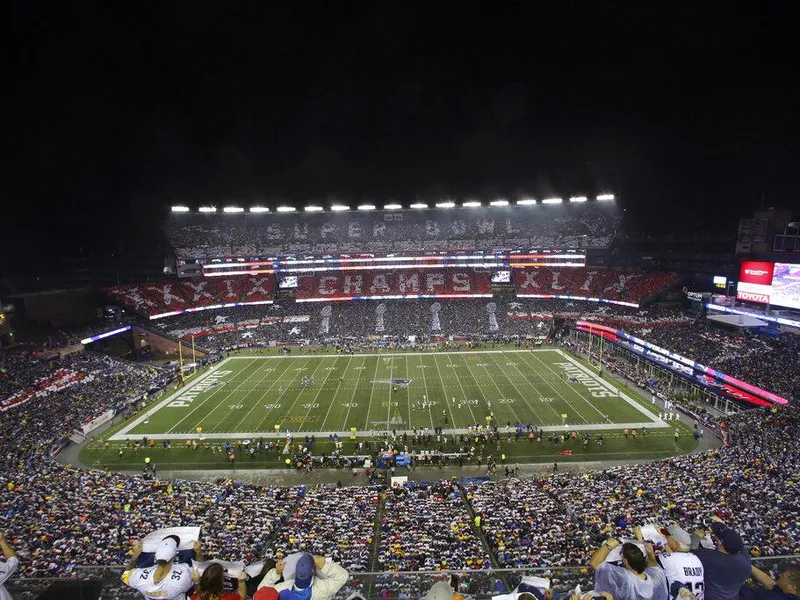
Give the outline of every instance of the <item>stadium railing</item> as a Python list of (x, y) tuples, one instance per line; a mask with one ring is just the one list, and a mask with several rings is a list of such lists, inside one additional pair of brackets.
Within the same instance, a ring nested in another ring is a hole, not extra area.
[[(550, 579), (552, 587), (573, 588), (579, 584), (584, 589), (590, 589), (593, 576), (590, 568), (579, 566), (563, 566), (559, 567), (468, 570), (381, 572), (352, 572), (347, 584), (336, 596), (336, 600), (343, 600), (356, 590), (368, 600), (378, 600), (390, 597), (422, 598), (434, 582), (442, 580), (449, 581), (451, 574), (459, 577), (459, 592), (477, 598), (488, 598), (501, 592), (497, 591), (497, 581), (502, 582), (509, 591), (517, 586), (523, 576), (534, 575)], [(14, 599), (34, 598), (53, 586), (71, 582), (96, 582), (102, 585), (102, 599), (115, 598), (123, 600), (142, 598), (140, 593), (124, 585), (119, 577), (125, 568), (121, 566), (75, 566), (70, 578), (15, 578), (6, 582), (6, 587)], [(774, 575), (784, 569), (788, 564), (797, 563), (799, 556), (778, 556), (770, 557), (752, 558), (753, 564)]]

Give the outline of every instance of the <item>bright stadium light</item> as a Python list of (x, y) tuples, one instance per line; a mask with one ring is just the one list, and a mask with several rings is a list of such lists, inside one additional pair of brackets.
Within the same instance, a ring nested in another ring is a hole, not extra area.
[(543, 205), (544, 204), (559, 204), (563, 202), (562, 198), (547, 198), (542, 200)]
[(516, 201), (517, 206), (518, 205), (534, 205), (538, 202), (534, 199), (527, 198), (529, 199), (521, 199)]
[(180, 205), (176, 205), (171, 207), (171, 212), (176, 213), (185, 213), (190, 211), (189, 207)]
[(386, 210), (401, 210), (403, 205), (394, 203), (392, 204), (388, 204), (384, 205), (383, 209)]
[(496, 199), (498, 200), (491, 201), (490, 204), (492, 206), (506, 206), (509, 204), (507, 200), (503, 199)]
[(447, 209), (455, 207), (455, 203), (451, 201), (443, 201), (445, 202), (440, 202), (436, 203), (436, 207), (439, 208), (445, 208)]
[(425, 203), (414, 203), (410, 205), (410, 208), (415, 209), (427, 209), (428, 205)]
[(324, 210), (322, 206), (314, 205), (307, 205), (309, 206), (305, 206), (304, 211), (307, 212), (320, 212)]
[(462, 203), (463, 208), (464, 207), (471, 208), (477, 207), (481, 207), (482, 203), (479, 201), (466, 201)]
[(615, 198), (614, 194), (601, 194), (596, 197), (596, 200), (601, 201), (605, 201), (614, 200)]
[(258, 206), (254, 206), (250, 208), (250, 213), (265, 213), (269, 212), (269, 208), (268, 207)]
[(204, 213), (213, 213), (217, 211), (216, 207), (210, 206), (203, 206), (199, 207), (199, 212)]
[(336, 204), (335, 204), (331, 206), (331, 210), (335, 212), (346, 211), (350, 210), (350, 207), (346, 205)]
[(288, 212), (295, 212), (295, 207), (287, 206), (278, 206), (276, 210), (283, 213)]
[(582, 203), (587, 201), (587, 197), (583, 196), (578, 196), (574, 197), (570, 197), (569, 202), (572, 203)]
[(369, 204), (358, 205), (358, 210), (364, 211), (368, 211), (375, 210), (375, 205)]
[(227, 206), (223, 208), (223, 212), (226, 213), (240, 213), (244, 212), (244, 208), (235, 206)]

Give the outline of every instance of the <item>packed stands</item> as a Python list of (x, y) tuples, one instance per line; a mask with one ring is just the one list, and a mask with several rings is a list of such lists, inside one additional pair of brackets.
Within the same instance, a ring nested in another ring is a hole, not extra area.
[(788, 333), (777, 336), (708, 324), (705, 320), (699, 319), (691, 322), (675, 323), (660, 327), (650, 325), (640, 326), (631, 332), (651, 342), (724, 372), (729, 375), (773, 392), (785, 398), (800, 399), (800, 371), (797, 367), (800, 363), (800, 337)]
[(549, 267), (527, 267), (513, 269), (515, 285), (519, 297), (549, 297), (558, 296), (582, 298), (596, 298), (636, 305), (640, 304), (654, 295), (676, 285), (681, 279), (677, 273), (634, 269), (559, 268)]
[(197, 281), (181, 280), (148, 284), (140, 284), (124, 285), (108, 288), (107, 292), (111, 298), (129, 308), (151, 318), (161, 315), (195, 309), (234, 303), (265, 304), (272, 302), (274, 287), (274, 277), (269, 274), (254, 276), (239, 276), (210, 278)]
[(460, 209), (448, 211), (377, 211), (365, 213), (217, 214), (171, 214), (166, 224), (166, 232), (180, 258), (208, 258), (229, 256), (264, 257), (292, 254), (336, 254), (352, 252), (404, 252), (408, 251), (537, 248), (606, 248), (619, 229), (621, 217), (615, 203), (593, 203), (543, 206), (518, 206)]

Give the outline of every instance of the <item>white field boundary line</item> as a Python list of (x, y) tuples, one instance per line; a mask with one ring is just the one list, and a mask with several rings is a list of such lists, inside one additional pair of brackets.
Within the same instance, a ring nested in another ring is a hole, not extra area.
[(136, 418), (110, 438), (111, 441), (122, 441), (130, 439), (137, 439), (141, 436), (131, 436), (125, 435), (131, 430), (146, 420), (156, 412), (164, 407), (169, 403), (180, 398), (180, 396), (192, 389), (214, 373), (219, 370), (223, 369), (233, 357), (228, 357), (212, 368), (205, 374), (195, 380), (186, 386), (174, 392), (155, 406), (155, 407), (144, 410), (143, 414)]
[[(473, 354), (488, 353), (492, 354), (542, 352), (556, 352), (611, 391), (619, 392), (619, 396), (651, 420), (647, 422), (598, 424), (568, 424), (566, 430), (585, 431), (605, 431), (646, 427), (672, 427), (621, 391), (604, 380), (559, 349), (535, 349), (533, 350), (497, 350), (437, 353), (411, 353), (397, 354), (393, 356), (435, 356), (439, 354)], [(279, 359), (284, 358), (320, 358), (320, 355), (297, 355), (277, 357), (268, 356), (252, 357), (227, 357), (216, 367), (184, 388), (174, 393), (157, 405), (154, 409), (150, 409), (112, 437), (108, 441), (124, 441), (141, 439), (140, 435), (129, 435), (128, 431), (202, 381), (217, 369), (224, 367), (228, 361), (243, 358)], [(209, 434), (186, 433), (177, 435), (169, 434), (149, 434), (147, 439), (162, 440), (187, 439), (219, 439), (284, 438), (286, 434), (266, 431), (237, 433), (216, 432)], [(316, 435), (325, 436), (334, 434), (351, 435), (350, 431), (333, 430), (315, 432)], [(565, 431), (565, 427), (559, 425), (539, 426), (542, 431)], [(466, 429), (444, 429), (443, 434), (466, 434), (470, 432)], [(354, 433), (358, 437), (369, 437), (375, 434), (371, 431), (358, 431)], [(352, 356), (371, 357), (385, 357), (385, 354), (363, 354)], [(513, 428), (499, 428), (504, 432), (513, 432)], [(445, 401), (447, 401), (447, 393), (442, 382)]]
[(658, 418), (658, 416), (648, 410), (641, 404), (634, 400), (620, 389), (614, 386), (605, 380), (573, 358), (560, 350), (556, 350), (562, 357), (574, 365), (587, 375), (607, 389), (618, 393), (619, 397), (625, 401), (631, 406), (653, 421), (653, 423), (660, 427), (667, 427), (671, 425)]
[[(558, 348), (545, 348), (543, 349), (534, 349), (518, 350), (514, 349), (502, 350), (483, 350), (461, 351), (433, 352), (393, 353), (355, 353), (351, 356), (362, 357), (378, 357), (385, 358), (405, 356), (433, 356), (456, 355), (491, 354), (522, 353), (538, 353), (561, 352)], [(277, 356), (267, 355), (245, 355), (229, 356), (225, 361), (231, 360), (248, 359), (277, 360), (299, 358), (322, 358), (328, 356), (346, 356), (348, 355), (326, 354), (292, 354), (290, 355)]]

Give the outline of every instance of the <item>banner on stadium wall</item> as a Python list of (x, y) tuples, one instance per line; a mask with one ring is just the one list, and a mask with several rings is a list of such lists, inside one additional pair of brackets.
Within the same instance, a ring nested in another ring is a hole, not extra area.
[(400, 488), (404, 486), (408, 481), (408, 476), (392, 476), (391, 479), (391, 488)]
[(85, 424), (81, 427), (82, 432), (86, 435), (92, 431), (96, 429), (103, 424), (109, 421), (114, 417), (115, 413), (114, 409), (109, 409), (97, 417), (96, 417)]

